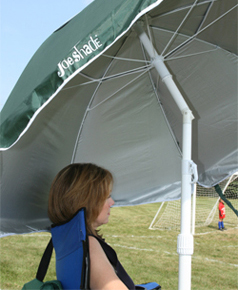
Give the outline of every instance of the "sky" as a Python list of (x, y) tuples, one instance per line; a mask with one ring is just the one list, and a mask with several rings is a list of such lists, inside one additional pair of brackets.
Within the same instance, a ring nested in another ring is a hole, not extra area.
[(22, 72), (33, 55), (40, 46), (53, 32), (78, 13), (91, 3), (94, 0), (42, 0), (38, 1), (32, 0), (0, 0), (0, 110), (1, 110), (8, 97)]

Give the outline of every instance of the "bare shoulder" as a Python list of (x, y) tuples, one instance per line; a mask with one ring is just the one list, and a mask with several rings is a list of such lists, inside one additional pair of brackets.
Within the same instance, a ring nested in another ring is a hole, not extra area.
[(97, 246), (101, 247), (99, 242), (96, 237), (92, 236), (88, 236), (89, 242), (89, 246), (92, 247), (90, 246), (97, 247)]
[(90, 265), (91, 269), (90, 274), (90, 285), (91, 289), (116, 290), (124, 290), (128, 289), (125, 285), (117, 276), (114, 270), (102, 248), (99, 242), (95, 237), (91, 236), (89, 236), (89, 243), (90, 261)]
[(88, 239), (89, 237), (89, 247), (90, 255), (93, 255), (100, 256), (101, 259), (103, 255), (106, 259), (106, 256), (98, 240), (93, 236), (89, 236)]
[(89, 236), (89, 246), (90, 258), (92, 266), (102, 263), (108, 267), (112, 266), (111, 265), (107, 258), (107, 257), (101, 246), (99, 242), (95, 237), (91, 236)]

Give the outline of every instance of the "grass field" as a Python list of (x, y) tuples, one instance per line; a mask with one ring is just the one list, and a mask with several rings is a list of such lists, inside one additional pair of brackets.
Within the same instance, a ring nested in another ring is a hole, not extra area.
[[(121, 262), (136, 284), (137, 283), (155, 281), (161, 284), (163, 290), (168, 289), (172, 290), (178, 288), (178, 254), (176, 253), (178, 232), (173, 231), (151, 230), (147, 230), (160, 204), (149, 204), (151, 205), (117, 208), (113, 208), (110, 217), (110, 223), (102, 227), (102, 232), (106, 240), (117, 252)], [(194, 254), (192, 258), (192, 290), (206, 290), (219, 289), (233, 290), (238, 289), (238, 228), (230, 228), (226, 231), (221, 232), (217, 230), (217, 221), (203, 229), (203, 234), (195, 235), (194, 240)], [(50, 237), (49, 233), (39, 233), (37, 234), (5, 237), (0, 239), (1, 247), (1, 289), (21, 289), (24, 283), (34, 278), (41, 256)], [(47, 280), (55, 278), (54, 261), (54, 257), (47, 276)]]

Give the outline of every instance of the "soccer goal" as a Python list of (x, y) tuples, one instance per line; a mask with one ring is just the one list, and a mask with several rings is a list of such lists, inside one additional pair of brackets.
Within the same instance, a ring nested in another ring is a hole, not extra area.
[[(206, 188), (196, 185), (195, 193), (193, 195), (191, 210), (191, 214), (193, 221), (191, 225), (191, 231), (194, 235), (196, 229), (200, 227), (212, 226), (217, 227), (218, 213), (218, 206), (219, 196), (214, 187), (210, 188)], [(174, 200), (176, 201), (162, 202), (155, 216), (150, 225), (149, 229), (154, 230), (158, 229), (165, 230), (169, 230), (180, 231), (180, 216), (181, 200)], [(238, 171), (228, 179), (225, 180), (219, 184), (222, 191), (225, 196), (232, 204), (234, 208), (238, 209)], [(238, 227), (238, 219), (236, 215), (233, 210), (226, 206), (226, 215), (225, 224), (229, 227)]]

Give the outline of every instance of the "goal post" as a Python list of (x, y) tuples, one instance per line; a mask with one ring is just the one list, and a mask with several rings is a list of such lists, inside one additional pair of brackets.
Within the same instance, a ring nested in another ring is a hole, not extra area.
[[(193, 196), (191, 210), (192, 219), (191, 228), (191, 233), (195, 235), (195, 228), (198, 233), (198, 228), (205, 227), (217, 228), (218, 208), (218, 202), (220, 198), (214, 187), (209, 188), (205, 188), (196, 184)], [(175, 201), (163, 202), (161, 203), (158, 210), (155, 215), (148, 229), (154, 230), (158, 229), (163, 230), (171, 230), (180, 231), (180, 214), (181, 200), (173, 200)], [(238, 172), (230, 177), (219, 184), (223, 195), (228, 201), (234, 208), (238, 209)], [(227, 206), (226, 209), (226, 221), (229, 227), (234, 227), (238, 226), (238, 219), (234, 212), (231, 208)]]
[(149, 227), (149, 229), (153, 230), (154, 229), (153, 226), (154, 223), (162, 208), (164, 204), (164, 202), (162, 202), (156, 214)]

